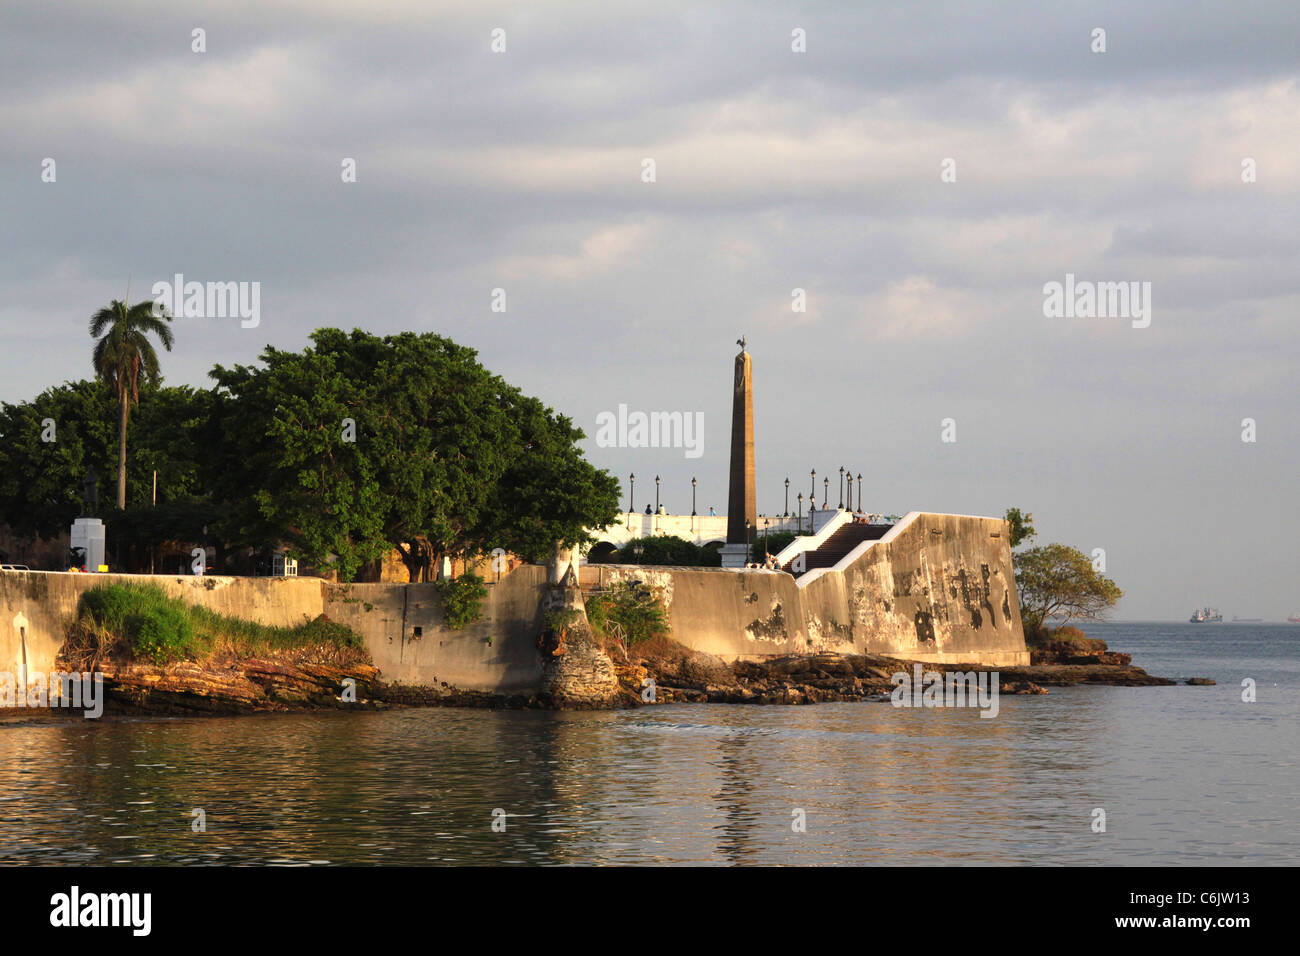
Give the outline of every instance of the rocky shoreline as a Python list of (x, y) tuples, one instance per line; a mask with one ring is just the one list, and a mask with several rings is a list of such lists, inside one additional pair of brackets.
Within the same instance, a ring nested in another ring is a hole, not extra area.
[[(650, 654), (623, 656), (573, 636), (556, 659), (570, 669), (569, 676), (553, 676), (542, 693), (510, 696), (446, 686), (418, 687), (382, 682), (378, 669), (361, 661), (325, 661), (316, 656), (301, 654), (166, 665), (101, 663), (107, 716), (201, 716), (438, 706), (508, 709), (620, 709), (667, 703), (715, 703), (769, 705), (802, 705), (826, 702), (889, 700), (898, 671), (910, 673), (919, 662), (882, 656), (824, 653), (730, 662), (665, 641)], [(1175, 680), (1154, 676), (1131, 664), (1129, 656), (1100, 649), (1081, 654), (1076, 643), (1065, 649), (1035, 651), (1030, 666), (996, 668), (977, 665), (918, 664), (924, 673), (996, 672), (1001, 695), (1047, 694), (1051, 687), (1094, 685), (1141, 687), (1174, 685)], [(0, 725), (79, 717), (78, 711), (11, 708), (0, 711)], [(1194, 677), (1188, 684), (1214, 683)], [(593, 668), (593, 659), (606, 665)]]
[(1047, 688), (1087, 684), (1136, 687), (1174, 685), (1174, 680), (1154, 676), (1126, 662), (1052, 663), (999, 668), (976, 665), (935, 665), (882, 656), (826, 653), (727, 663), (705, 654), (639, 659), (619, 668), (621, 685), (628, 691), (653, 679), (657, 703), (678, 701), (720, 703), (789, 704), (888, 699), (896, 686), (892, 677), (899, 672), (911, 674), (916, 665), (925, 673), (997, 673), (1000, 695), (1049, 694)]

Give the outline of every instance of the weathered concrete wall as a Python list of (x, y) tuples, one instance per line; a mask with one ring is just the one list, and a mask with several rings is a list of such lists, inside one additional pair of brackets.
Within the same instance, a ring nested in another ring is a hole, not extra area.
[(544, 566), (524, 565), (503, 576), (499, 582), (490, 584), (479, 621), (460, 630), (446, 629), (433, 584), (325, 584), (327, 616), (348, 625), (361, 634), (384, 681), (428, 686), (443, 683), (463, 689), (525, 694), (537, 689), (541, 676), (541, 658), (537, 648), (547, 571)]
[[(582, 584), (640, 579), (663, 589), (675, 638), (687, 646), (731, 659), (821, 651), (876, 653), (937, 662), (969, 662), (1000, 666), (1028, 663), (1012, 571), (1007, 528), (1002, 520), (949, 515), (911, 514), (881, 540), (862, 544), (834, 569), (816, 570), (797, 580), (784, 572), (596, 565), (581, 568)], [(537, 646), (548, 573), (544, 566), (521, 566), (490, 585), (481, 620), (457, 632), (445, 628), (433, 584), (335, 584), (312, 578), (253, 578), (66, 574), (54, 572), (0, 572), (0, 671), (21, 672), (23, 642), (12, 621), (20, 612), (25, 619), (28, 672), (49, 672), (79, 598), (86, 589), (105, 582), (152, 583), (188, 601), (235, 617), (288, 627), (324, 613), (361, 633), (384, 681), (509, 693), (533, 693), (540, 685), (543, 664)]]
[(48, 572), (0, 572), (0, 608), (4, 608), (0, 625), (0, 669), (19, 674), (22, 661), (22, 637), (13, 620), (20, 614), (26, 619), (27, 666), (30, 672), (50, 672), (64, 639), (65, 627), (74, 615), (81, 593), (104, 583), (150, 583), (188, 602), (231, 616), (276, 626), (293, 626), (321, 615), (323, 606), (319, 579), (158, 576)]
[(1007, 529), (1002, 519), (912, 513), (881, 540), (863, 543), (834, 568), (811, 572), (798, 580), (783, 572), (718, 569), (659, 568), (618, 565), (584, 567), (583, 584), (639, 579), (663, 591), (676, 641), (730, 659), (822, 651), (883, 654), (933, 662), (968, 662), (999, 666), (1028, 663), (1014, 582)]
[(0, 572), (0, 670), (21, 673), (24, 639), (12, 622), (19, 613), (26, 622), (27, 671), (45, 673), (54, 669), (54, 661), (82, 592), (109, 582), (156, 585), (188, 602), (231, 616), (277, 626), (293, 626), (321, 615), (351, 626), (363, 636), (383, 680), (426, 685), (445, 683), (464, 689), (526, 694), (536, 689), (541, 675), (541, 658), (536, 648), (546, 568), (524, 565), (490, 585), (480, 621), (459, 631), (445, 629), (433, 584), (335, 584), (315, 578), (256, 578), (79, 574), (51, 572)]

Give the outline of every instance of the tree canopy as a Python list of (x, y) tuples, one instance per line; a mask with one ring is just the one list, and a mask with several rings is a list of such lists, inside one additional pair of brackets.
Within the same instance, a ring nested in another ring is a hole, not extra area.
[(535, 561), (546, 557), (557, 540), (570, 545), (585, 541), (584, 528), (610, 524), (618, 511), (618, 480), (586, 463), (575, 443), (584, 436), (569, 421), (489, 372), (477, 360), (475, 352), (438, 335), (407, 332), (381, 338), (359, 330), (320, 329), (312, 335), (313, 346), (295, 354), (268, 347), (262, 355), (263, 368), (215, 368), (212, 374), (226, 403), (219, 497), (235, 502), (237, 489), (255, 489), (238, 509), (241, 534), (280, 529), (301, 556), (319, 565), (333, 555), (344, 580), (391, 548), (398, 548), (413, 580), (427, 579), (442, 556), (480, 554), (499, 547)]
[[(0, 521), (21, 537), (51, 538), (66, 530), (82, 510), (83, 478), (92, 465), (98, 475), (100, 508), (110, 511), (112, 498), (108, 495), (118, 451), (116, 398), (98, 381), (82, 380), (49, 388), (30, 402), (0, 404)], [(142, 386), (134, 453), (127, 463), (127, 505), (147, 505), (152, 499), (152, 471), (159, 471), (159, 501), (168, 502), (202, 493), (202, 460), (207, 444), (206, 434), (211, 394), (187, 387), (169, 388)]]
[(1091, 560), (1077, 549), (1061, 544), (1051, 544), (1028, 549), (1016, 555), (1015, 565), (1023, 619), (1027, 632), (1036, 633), (1047, 619), (1060, 619), (1062, 625), (1076, 618), (1095, 619), (1118, 602), (1124, 593), (1114, 582), (1096, 570)]
[[(159, 544), (158, 535), (260, 551), (285, 543), (293, 555), (321, 568), (332, 563), (343, 580), (378, 571), (379, 560), (392, 548), (399, 549), (413, 580), (427, 580), (442, 556), (470, 557), (501, 548), (531, 561), (545, 560), (557, 541), (569, 546), (586, 543), (585, 528), (611, 525), (618, 512), (618, 481), (586, 461), (576, 443), (585, 436), (572, 422), (482, 367), (474, 351), (435, 334), (403, 333), (380, 338), (360, 330), (320, 329), (300, 353), (267, 347), (256, 365), (213, 368), (213, 389), (167, 388), (142, 380), (132, 454), (126, 468), (126, 510), (105, 515), (110, 537), (139, 550)], [(22, 537), (54, 537), (81, 512), (81, 480), (92, 463), (100, 477), (101, 501), (115, 459), (117, 397), (97, 381), (80, 381), (51, 388), (29, 403), (0, 404), (0, 520)], [(159, 512), (144, 515), (151, 502), (153, 469), (159, 470)], [(42, 441), (46, 418), (55, 422), (56, 440)]]
[[(1091, 560), (1075, 548), (1056, 543), (1012, 552), (1024, 630), (1028, 639), (1040, 635), (1047, 620), (1057, 618), (1063, 626), (1073, 619), (1097, 619), (1123, 596), (1122, 590), (1096, 568)], [(1036, 537), (1031, 514), (1012, 508), (1007, 510), (1005, 517), (1010, 527), (1010, 541), (1012, 549)]]
[(1018, 508), (1011, 508), (1006, 511), (1005, 518), (1010, 527), (1010, 548), (1017, 548), (1020, 544), (1032, 540), (1036, 535), (1032, 520), (1032, 514), (1023, 512)]

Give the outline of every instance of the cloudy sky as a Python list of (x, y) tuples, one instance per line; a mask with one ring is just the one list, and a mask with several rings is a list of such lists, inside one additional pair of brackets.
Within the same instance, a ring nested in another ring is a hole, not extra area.
[[(242, 329), (237, 319), (177, 319), (177, 350), (164, 361), (169, 382), (202, 385), (212, 363), (251, 362), (265, 344), (300, 349), (315, 326), (439, 332), (478, 349), (484, 364), (570, 416), (594, 438), (597, 414), (619, 407), (704, 414), (703, 457), (669, 449), (589, 448), (592, 460), (624, 477), (636, 471), (639, 505), (658, 473), (668, 509), (689, 512), (690, 477), (700, 478), (700, 510), (725, 510), (733, 341), (747, 333), (755, 369), (759, 512), (781, 512), (784, 477), (806, 491), (809, 472), (861, 471), (869, 510), (999, 514), (1012, 505), (1033, 512), (1041, 539), (1106, 550), (1107, 571), (1127, 592), (1116, 617), (1179, 619), (1206, 602), (1235, 615), (1278, 619), (1300, 606), (1298, 373), (1300, 361), (1300, 6), (1293, 1), (1054, 3), (449, 3), (337, 0), (69, 3), (5, 0), (0, 30), (0, 399), (14, 401), (89, 372), (88, 316), (127, 289), (140, 300), (159, 279), (261, 282), (260, 325)], [(1076, 279), (1151, 283), (1151, 324), (1137, 329), (1127, 317), (1045, 317), (1044, 284)], [(506, 290), (506, 312), (491, 311), (493, 289)], [(1257, 441), (1242, 442), (1244, 418), (1255, 419)], [(806, 312), (792, 310), (793, 289), (806, 290)], [(343, 182), (343, 160), (356, 160), (356, 182)], [(957, 441), (940, 440), (951, 417)]]

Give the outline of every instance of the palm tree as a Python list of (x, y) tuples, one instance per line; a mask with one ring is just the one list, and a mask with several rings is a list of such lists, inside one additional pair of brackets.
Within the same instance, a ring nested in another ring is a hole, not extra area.
[(124, 510), (126, 501), (126, 440), (129, 412), (132, 402), (138, 405), (140, 383), (156, 383), (160, 377), (158, 359), (148, 333), (154, 333), (169, 352), (175, 339), (168, 324), (172, 317), (162, 312), (155, 314), (153, 301), (146, 300), (129, 307), (123, 300), (113, 300), (109, 306), (96, 312), (90, 321), (89, 334), (97, 339), (93, 352), (93, 366), (98, 377), (111, 387), (120, 407), (120, 420), (117, 507)]

